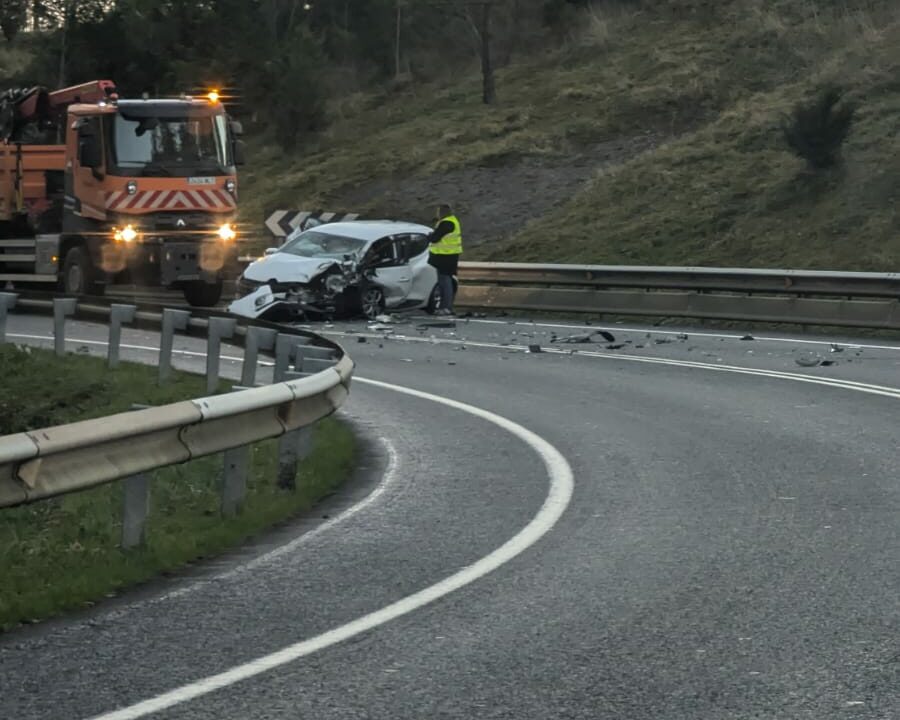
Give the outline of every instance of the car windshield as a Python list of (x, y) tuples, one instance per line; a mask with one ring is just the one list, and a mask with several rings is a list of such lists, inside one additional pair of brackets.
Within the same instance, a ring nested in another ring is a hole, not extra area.
[(185, 176), (200, 172), (212, 175), (227, 174), (227, 168), (230, 164), (226, 118), (221, 116), (173, 117), (129, 117), (121, 114), (115, 116), (113, 123), (112, 148), (115, 166), (128, 171), (128, 175), (159, 176)]
[(316, 230), (307, 230), (287, 242), (279, 251), (303, 257), (341, 259), (348, 254), (357, 258), (368, 243), (363, 240), (342, 236)]

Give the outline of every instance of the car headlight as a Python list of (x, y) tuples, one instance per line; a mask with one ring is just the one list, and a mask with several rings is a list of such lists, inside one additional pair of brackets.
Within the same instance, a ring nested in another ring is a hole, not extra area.
[(225, 223), (218, 229), (217, 233), (220, 239), (224, 241), (229, 241), (234, 240), (236, 236), (236, 232), (230, 223)]
[(348, 284), (346, 278), (340, 275), (330, 275), (325, 282), (325, 286), (328, 291), (333, 294), (337, 294), (343, 292), (346, 288)]

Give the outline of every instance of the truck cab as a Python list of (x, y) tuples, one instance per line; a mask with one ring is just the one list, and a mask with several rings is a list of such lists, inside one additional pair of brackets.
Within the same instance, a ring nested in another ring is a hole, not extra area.
[(60, 144), (45, 144), (49, 132), (30, 134), (38, 142), (7, 141), (0, 146), (0, 220), (12, 218), (13, 237), (0, 238), (0, 283), (6, 274), (28, 276), (27, 254), (13, 244), (18, 240), (32, 242), (31, 279), (39, 282), (54, 277), (68, 294), (98, 294), (106, 285), (123, 283), (179, 288), (192, 305), (214, 305), (221, 297), (223, 280), (237, 261), (237, 166), (241, 161), (240, 125), (231, 120), (216, 96), (120, 100), (106, 89), (96, 102), (84, 102), (76, 96), (60, 115)]

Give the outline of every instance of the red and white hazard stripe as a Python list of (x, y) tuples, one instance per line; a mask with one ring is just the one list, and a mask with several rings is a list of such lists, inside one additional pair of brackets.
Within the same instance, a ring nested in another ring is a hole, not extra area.
[(177, 190), (139, 191), (132, 195), (128, 195), (126, 191), (117, 191), (108, 194), (106, 198), (106, 210), (191, 210), (212, 211), (233, 209), (236, 205), (234, 198), (226, 190), (214, 189), (200, 189), (198, 190)]

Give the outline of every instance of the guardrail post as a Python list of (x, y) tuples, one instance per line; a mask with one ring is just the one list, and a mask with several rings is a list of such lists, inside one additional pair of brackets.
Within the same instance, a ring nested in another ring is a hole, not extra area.
[(208, 324), (207, 361), (206, 365), (207, 387), (207, 394), (213, 394), (218, 386), (219, 376), (221, 340), (231, 338), (236, 328), (236, 319), (214, 317), (209, 319)]
[(274, 350), (276, 341), (277, 331), (269, 328), (249, 327), (246, 334), (241, 379), (241, 386), (250, 387), (255, 386), (259, 350)]
[(243, 502), (246, 491), (246, 484), (250, 461), (250, 446), (246, 445), (224, 451), (224, 463), (222, 493), (222, 515), (227, 516), (233, 516), (238, 512)]
[(6, 343), (6, 329), (8, 310), (12, 309), (15, 306), (18, 296), (17, 294), (13, 293), (0, 292), (0, 343)]
[(290, 366), (291, 360), (296, 357), (296, 347), (308, 345), (311, 338), (282, 333), (278, 333), (275, 346), (275, 364), (273, 372), (273, 383), (282, 382)]
[(296, 435), (297, 431), (292, 431), (286, 433), (279, 438), (278, 447), (278, 471), (277, 484), (280, 489), (287, 490), (294, 490), (296, 485), (296, 479), (298, 459), (298, 443)]
[(149, 478), (144, 472), (127, 478), (123, 482), (123, 517), (121, 543), (123, 550), (144, 544), (145, 534), (146, 520), (149, 513), (149, 497), (150, 485)]
[(159, 375), (159, 383), (163, 384), (171, 374), (171, 366), (172, 354), (175, 330), (186, 330), (190, 315), (187, 311), (168, 309), (163, 309), (160, 343), (160, 353), (158, 365)]
[(65, 321), (66, 317), (73, 315), (76, 309), (76, 299), (72, 298), (55, 298), (53, 301), (54, 323), (54, 346), (56, 355), (61, 357), (65, 355)]
[(121, 338), (121, 327), (123, 323), (130, 323), (134, 321), (137, 306), (121, 304), (112, 304), (110, 311), (110, 323), (107, 364), (109, 368), (116, 368), (119, 364), (119, 358)]

